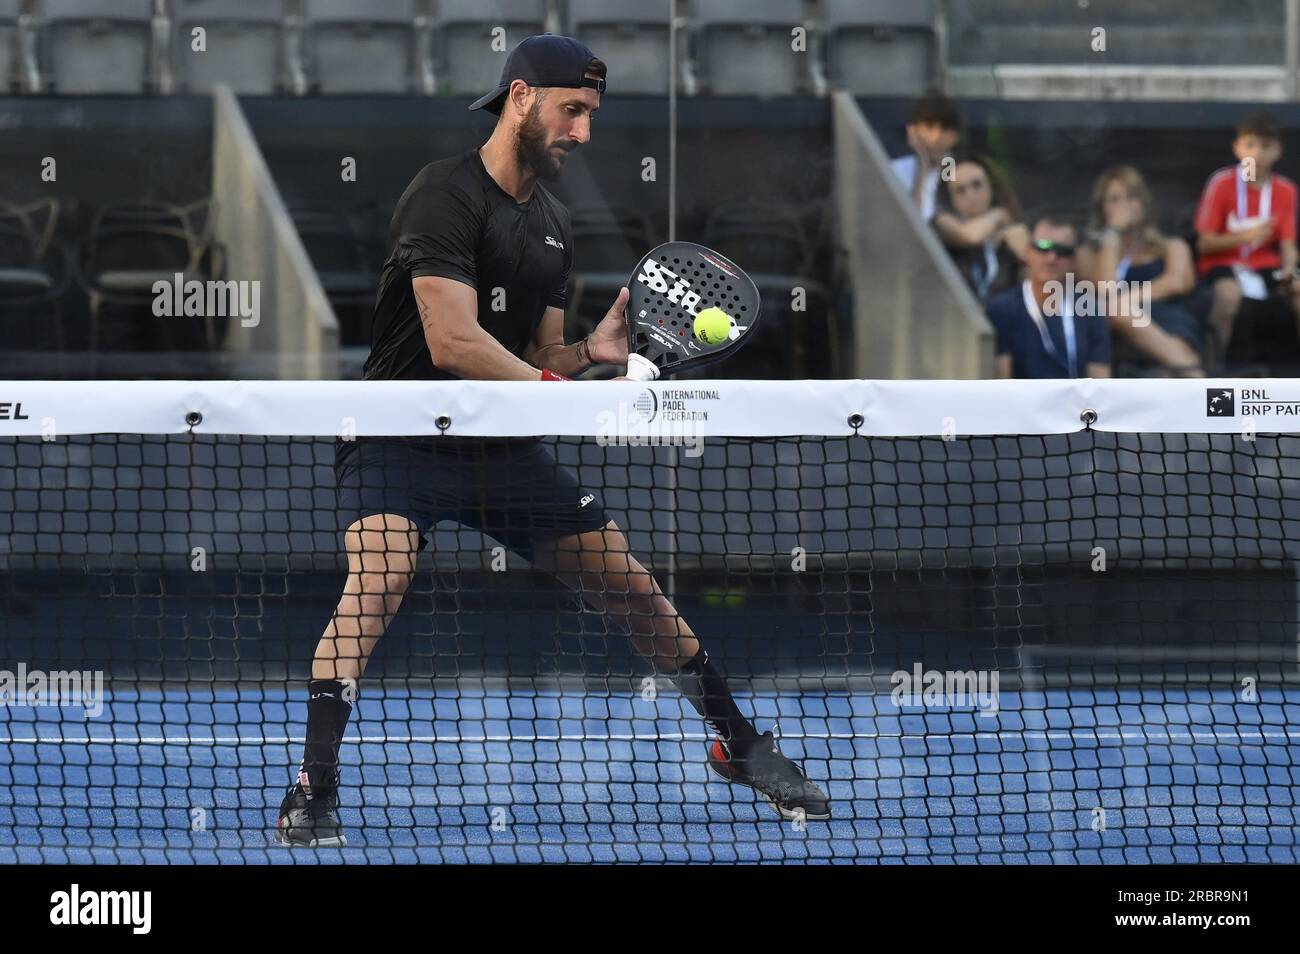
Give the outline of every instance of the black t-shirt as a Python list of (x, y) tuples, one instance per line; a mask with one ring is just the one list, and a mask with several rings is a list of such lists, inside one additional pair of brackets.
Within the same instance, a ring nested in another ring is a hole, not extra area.
[(434, 365), (424, 335), (411, 283), (415, 277), (432, 276), (454, 279), (477, 289), (478, 323), (510, 352), (521, 358), (548, 306), (565, 308), (567, 280), (572, 266), (571, 222), (568, 210), (539, 182), (527, 203), (519, 204), (491, 178), (476, 147), (464, 154), (429, 164), (419, 172), (400, 198), (389, 228), (388, 249), (371, 325), (371, 351), (364, 368), (366, 379), (452, 379), (456, 376)]

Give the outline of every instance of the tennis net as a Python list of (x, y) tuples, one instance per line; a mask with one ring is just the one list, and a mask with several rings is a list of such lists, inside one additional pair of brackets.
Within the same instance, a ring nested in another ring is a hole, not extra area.
[[(567, 862), (1115, 863), (1298, 860), (1300, 773), (1300, 576), (1300, 381), (836, 382), (682, 381), (653, 383), (141, 382), (9, 382), (0, 407), (0, 862), (292, 863)], [(434, 448), (466, 483), (537, 486), (533, 457), (484, 457), (484, 448), (545, 449), (592, 494), (723, 672), (740, 709), (830, 795), (831, 820), (782, 819), (750, 789), (717, 778), (704, 759), (713, 734), (673, 683), (634, 650), (616, 622), (500, 542), (521, 527), (445, 520), (431, 528), (399, 611), (373, 653), (340, 753), (343, 848), (283, 849), (273, 845), (277, 807), (302, 758), (311, 660), (348, 575), (343, 528), (353, 517), (336, 486), (335, 458), (347, 445)]]

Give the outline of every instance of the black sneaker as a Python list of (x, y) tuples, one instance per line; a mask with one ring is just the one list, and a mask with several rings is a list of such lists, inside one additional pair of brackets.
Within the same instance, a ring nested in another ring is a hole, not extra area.
[(332, 786), (316, 795), (308, 796), (301, 782), (290, 787), (280, 806), (276, 832), (276, 841), (284, 847), (344, 847), (347, 842), (343, 833), (337, 810), (338, 804), (337, 786)]
[(779, 751), (773, 734), (769, 731), (750, 743), (739, 757), (733, 757), (728, 745), (719, 737), (709, 748), (708, 763), (715, 772), (727, 781), (749, 786), (759, 792), (784, 819), (826, 820), (831, 816), (828, 796), (820, 787), (806, 778), (799, 766)]

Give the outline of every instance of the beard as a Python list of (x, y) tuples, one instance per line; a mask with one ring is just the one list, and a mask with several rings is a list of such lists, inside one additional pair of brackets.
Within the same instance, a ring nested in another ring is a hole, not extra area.
[(540, 103), (535, 103), (518, 128), (516, 135), (516, 155), (520, 168), (530, 170), (540, 179), (551, 180), (557, 179), (563, 167), (563, 156), (558, 157), (550, 151), (552, 146), (559, 146), (568, 152), (572, 147), (559, 140), (549, 144), (546, 139), (547, 133), (539, 118)]

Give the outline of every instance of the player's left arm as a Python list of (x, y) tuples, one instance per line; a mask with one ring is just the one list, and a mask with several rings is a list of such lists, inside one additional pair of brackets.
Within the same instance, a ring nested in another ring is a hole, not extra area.
[(627, 288), (623, 287), (611, 308), (590, 335), (575, 344), (564, 344), (564, 309), (554, 306), (547, 307), (523, 358), (538, 368), (547, 369), (561, 375), (572, 376), (585, 370), (593, 364), (624, 364), (627, 360), (627, 339), (626, 308), (629, 297)]

